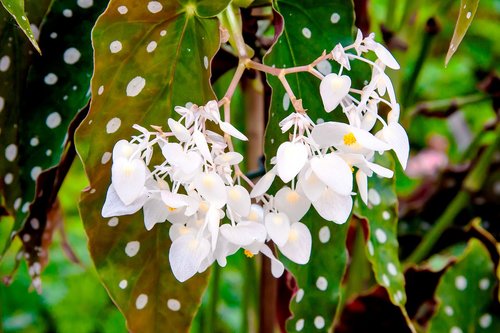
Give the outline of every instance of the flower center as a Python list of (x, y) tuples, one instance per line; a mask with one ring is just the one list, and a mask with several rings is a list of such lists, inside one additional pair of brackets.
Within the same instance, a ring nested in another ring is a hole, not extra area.
[(295, 191), (292, 191), (288, 193), (286, 199), (289, 203), (296, 203), (300, 199), (300, 195)]
[(351, 132), (349, 132), (349, 133), (343, 136), (343, 141), (345, 145), (352, 145), (357, 142), (357, 141), (353, 133)]
[(255, 255), (250, 251), (246, 249), (245, 251), (244, 249), (244, 253), (246, 257), (251, 258)]

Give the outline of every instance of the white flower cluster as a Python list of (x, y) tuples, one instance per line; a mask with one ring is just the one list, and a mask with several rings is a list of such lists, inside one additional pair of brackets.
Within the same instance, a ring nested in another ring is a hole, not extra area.
[[(172, 243), (169, 254), (170, 266), (175, 277), (181, 282), (206, 269), (216, 260), (220, 266), (226, 266), (226, 258), (242, 248), (248, 257), (261, 253), (271, 259), (273, 276), (279, 277), (285, 268), (265, 242), (272, 240), (282, 254), (298, 264), (306, 264), (310, 258), (312, 239), (308, 227), (300, 221), (312, 206), (326, 220), (341, 224), (346, 222), (352, 210), (353, 178), (356, 179), (360, 197), (366, 204), (368, 195), (368, 177), (375, 173), (383, 177), (392, 177), (393, 171), (372, 162), (375, 153), (393, 149), (404, 168), (410, 151), (405, 130), (398, 123), (399, 109), (391, 82), (384, 72), (385, 65), (396, 70), (399, 66), (388, 50), (373, 40), (373, 34), (364, 39), (359, 32), (356, 41), (346, 48), (338, 44), (326, 58), (338, 62), (341, 66), (339, 73), (326, 75), (321, 82), (320, 92), (326, 111), (331, 112), (340, 105), (350, 123), (327, 122), (316, 125), (305, 112), (293, 112), (279, 123), (283, 133), (292, 130), (289, 141), (281, 144), (271, 162), (275, 166), (254, 185), (241, 172), (238, 166), (244, 157), (233, 150), (231, 137), (247, 141), (245, 136), (229, 123), (221, 119), (218, 102), (212, 100), (204, 106), (176, 107), (175, 111), (180, 115), (180, 120), (168, 119), (170, 132), (164, 132), (158, 127), (154, 133), (134, 124), (141, 133), (130, 141), (121, 140), (116, 143), (113, 152), (112, 179), (102, 211), (102, 217), (108, 217), (134, 214), (142, 208), (146, 230), (151, 230), (155, 224), (168, 221), (172, 224), (169, 233)], [(343, 69), (350, 70), (351, 60), (359, 60), (370, 64), (372, 71), (371, 81), (360, 90), (352, 88), (350, 76), (342, 75)], [(277, 175), (285, 184), (274, 196), (267, 193)], [(386, 121), (378, 115), (378, 105), (381, 101), (391, 108)], [(151, 166), (154, 147), (161, 150), (163, 157), (160, 164)], [(373, 50), (379, 59), (374, 63), (360, 55)], [(382, 124), (382, 129), (374, 135), (370, 132), (378, 119)], [(250, 193), (241, 183), (242, 178), (253, 187)], [(357, 54), (346, 53), (353, 48)], [(219, 133), (209, 130), (218, 127)], [(389, 100), (382, 98), (387, 93)], [(352, 94), (360, 95), (358, 100)]]

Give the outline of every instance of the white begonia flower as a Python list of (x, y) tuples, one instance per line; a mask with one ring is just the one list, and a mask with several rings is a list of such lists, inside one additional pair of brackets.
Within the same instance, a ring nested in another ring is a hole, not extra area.
[(228, 153), (223, 153), (219, 155), (214, 158), (214, 163), (220, 165), (236, 165), (242, 162), (243, 161), (243, 157), (240, 153), (234, 152), (226, 152)]
[(147, 195), (144, 190), (141, 195), (132, 202), (126, 205), (123, 202), (118, 195), (112, 183), (108, 189), (105, 201), (101, 213), (101, 215), (105, 218), (116, 216), (130, 215), (135, 213), (141, 209), (144, 205), (147, 199)]
[(250, 209), (250, 213), (244, 218), (249, 221), (263, 224), (264, 220), (264, 210), (262, 206), (256, 204), (252, 204)]
[(179, 238), (179, 237), (184, 236), (189, 234), (193, 236), (196, 236), (198, 229), (191, 226), (186, 225), (183, 223), (175, 223), (170, 226), (169, 232), (169, 236), (172, 242)]
[(325, 220), (332, 221), (338, 224), (342, 224), (346, 222), (349, 217), (352, 210), (352, 205), (353, 203), (351, 195), (342, 195), (337, 193), (331, 189), (327, 187), (316, 201), (313, 201), (312, 204), (320, 216), (324, 218)]
[(363, 202), (367, 205), (368, 203), (368, 177), (366, 173), (360, 169), (356, 173), (355, 177), (358, 188), (359, 194)]
[(120, 157), (113, 162), (112, 169), (112, 183), (116, 192), (125, 205), (128, 205), (135, 201), (142, 193), (145, 185), (147, 168), (143, 160), (135, 159), (130, 160), (124, 157)]
[[(352, 183), (353, 179), (351, 167), (340, 157), (335, 153), (330, 153), (323, 156), (316, 156), (312, 158), (310, 162), (312, 170), (318, 179), (334, 191), (342, 195), (349, 195), (352, 191)], [(302, 185), (303, 188), (308, 185), (305, 181)]]
[(112, 154), (113, 162), (118, 159), (120, 158), (124, 158), (128, 159), (132, 157), (132, 155), (136, 154), (139, 148), (139, 146), (140, 145), (131, 143), (125, 140), (120, 140), (114, 145)]
[(178, 281), (183, 282), (187, 280), (197, 273), (203, 260), (210, 254), (210, 243), (204, 238), (198, 238), (189, 233), (178, 238), (172, 242), (169, 253), (169, 261), (172, 272)]
[(318, 178), (309, 165), (299, 174), (299, 178), (297, 184), (297, 188), (300, 188), (304, 194), (311, 202), (316, 201), (323, 192), (327, 185)]
[(338, 43), (331, 52), (332, 57), (335, 61), (348, 70), (351, 70), (350, 63), (344, 49), (340, 43)]
[(296, 189), (297, 190), (292, 190), (289, 186), (285, 186), (276, 193), (274, 201), (275, 208), (279, 211), (285, 213), (292, 222), (297, 222), (306, 214), (310, 207), (311, 203), (305, 195)]
[(322, 148), (332, 146), (341, 151), (345, 152), (358, 153), (368, 155), (374, 151), (385, 151), (392, 148), (385, 142), (379, 139), (367, 131), (344, 123), (334, 122), (329, 122), (327, 123), (319, 124), (312, 131), (311, 135), (317, 144)]
[(213, 160), (206, 140), (204, 135), (200, 132), (200, 131), (196, 130), (193, 133), (193, 139), (199, 151), (206, 161), (212, 162)]
[(264, 243), (266, 239), (267, 235), (266, 228), (262, 224), (254, 222), (246, 221), (242, 221), (235, 225), (227, 224), (223, 224), (220, 228), (220, 232), (222, 236), (230, 242), (241, 247), (248, 246), (256, 242), (260, 243)]
[(293, 179), (301, 170), (307, 161), (308, 155), (308, 151), (305, 145), (301, 143), (297, 142), (294, 143), (290, 142), (283, 142), (279, 147), (277, 152), (276, 161), (277, 174), (281, 178), (284, 183), (287, 183)]
[(320, 93), (324, 106), (326, 112), (332, 112), (348, 94), (351, 86), (351, 80), (349, 76), (343, 75), (339, 76), (335, 72), (324, 77), (320, 84)]
[(306, 225), (300, 222), (296, 222), (291, 224), (286, 243), (282, 246), (278, 246), (280, 252), (292, 261), (298, 264), (305, 264), (309, 262), (311, 251), (312, 243), (312, 239), (311, 234), (309, 230)]
[(408, 137), (404, 128), (396, 121), (391, 122), (377, 133), (377, 137), (378, 137), (387, 142), (394, 151), (403, 169), (406, 169), (407, 164), (409, 155), (409, 142)]
[(167, 122), (172, 132), (177, 139), (182, 142), (185, 142), (191, 139), (191, 135), (187, 128), (185, 127), (180, 123), (171, 118), (169, 118)]
[(199, 174), (195, 179), (193, 183), (196, 189), (201, 196), (212, 205), (218, 208), (222, 208), (227, 202), (227, 197), (226, 188), (224, 183), (222, 179), (217, 173), (213, 172), (205, 172)]
[(220, 218), (219, 209), (214, 206), (215, 205), (210, 205), (210, 206), (205, 216), (205, 223), (210, 234), (211, 238), (212, 251), (213, 250), (214, 250), (216, 245), (219, 232), (220, 220)]
[(244, 217), (250, 214), (251, 205), (251, 201), (250, 196), (247, 190), (243, 186), (239, 185), (225, 187), (227, 188), (227, 205), (231, 210), (233, 212), (237, 214), (242, 217)]
[(267, 213), (264, 218), (266, 228), (269, 236), (278, 246), (282, 246), (286, 243), (290, 229), (290, 221), (287, 215), (283, 213)]
[(400, 69), (400, 66), (394, 57), (382, 44), (378, 43), (376, 43), (374, 47), (373, 45), (373, 50), (381, 62), (385, 64), (388, 67), (396, 70)]

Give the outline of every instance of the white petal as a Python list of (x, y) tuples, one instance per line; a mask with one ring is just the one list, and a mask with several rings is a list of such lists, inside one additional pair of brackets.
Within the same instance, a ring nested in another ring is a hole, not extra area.
[(174, 208), (178, 208), (187, 206), (189, 204), (188, 197), (185, 195), (171, 192), (166, 190), (161, 192), (161, 198), (164, 203), (167, 207)]
[(129, 160), (123, 157), (113, 162), (112, 169), (112, 182), (116, 192), (124, 204), (128, 205), (137, 199), (141, 194), (144, 188), (146, 177), (146, 170), (147, 168), (143, 160), (137, 159)]
[(351, 131), (360, 145), (365, 148), (376, 151), (382, 151), (389, 150), (390, 146), (367, 131), (357, 128), (351, 126)]
[(193, 139), (198, 149), (202, 155), (207, 161), (212, 162), (212, 157), (206, 141), (205, 137), (200, 131), (196, 130), (193, 133)]
[(322, 194), (318, 200), (312, 203), (314, 207), (321, 217), (329, 221), (332, 221), (338, 224), (342, 224), (346, 222), (351, 212), (352, 208), (352, 199), (350, 195), (340, 195), (336, 193), (332, 190), (327, 188)]
[(287, 241), (290, 228), (290, 224), (289, 219), (284, 213), (270, 213), (265, 216), (265, 225), (268, 232), (269, 237), (279, 246), (284, 245)]
[(325, 148), (331, 146), (339, 146), (343, 140), (343, 136), (349, 133), (350, 129), (349, 125), (343, 123), (335, 122), (324, 122), (326, 123), (319, 124), (314, 127), (311, 133), (311, 136), (315, 142), (319, 145), (320, 148)]
[(220, 219), (218, 209), (213, 206), (210, 206), (205, 218), (208, 229), (211, 235), (211, 240), (212, 250), (214, 250), (216, 245), (218, 236), (219, 230)]
[(278, 191), (275, 196), (275, 206), (278, 211), (285, 213), (289, 217), (290, 221), (297, 222), (306, 214), (310, 207), (311, 203), (308, 198), (306, 198), (304, 194), (285, 186)]
[(187, 280), (197, 273), (201, 263), (208, 255), (210, 250), (210, 243), (204, 238), (197, 239), (192, 235), (188, 234), (177, 239), (171, 245), (169, 253), (169, 260), (172, 272), (178, 281), (183, 282)]
[(223, 237), (219, 237), (216, 249), (213, 253), (213, 256), (221, 267), (225, 267), (227, 263), (226, 257), (227, 257), (237, 252), (240, 248), (241, 247), (230, 242), (225, 238)]
[(240, 140), (244, 141), (248, 141), (248, 138), (238, 130), (231, 124), (226, 122), (221, 121), (219, 124), (220, 127), (222, 131)]
[(399, 123), (393, 122), (383, 129), (383, 137), (392, 147), (395, 152), (398, 159), (403, 169), (406, 169), (409, 153), (409, 142), (408, 137), (403, 127)]
[(326, 186), (314, 173), (310, 167), (307, 171), (299, 175), (299, 179), (297, 183), (297, 188), (300, 188), (304, 193), (307, 198), (311, 201), (316, 201), (326, 187)]
[(367, 110), (368, 110), (362, 118), (361, 123), (361, 128), (366, 131), (370, 131), (374, 126), (376, 124), (378, 111), (377, 103), (370, 100), (367, 105)]
[(116, 216), (130, 215), (136, 212), (142, 208), (147, 198), (146, 194), (144, 192), (134, 201), (128, 205), (125, 205), (119, 197), (114, 188), (111, 184), (108, 189), (105, 202), (102, 209), (101, 215), (106, 218)]
[(305, 264), (309, 261), (311, 252), (312, 240), (311, 234), (309, 230), (305, 224), (299, 222), (295, 222), (290, 226), (290, 230), (286, 244), (278, 249), (289, 259), (298, 264)]
[(251, 206), (250, 212), (246, 218), (249, 221), (260, 223), (263, 223), (264, 215), (264, 211), (261, 205), (253, 204)]
[(186, 175), (191, 175), (196, 172), (201, 168), (202, 164), (203, 163), (202, 158), (198, 152), (194, 151), (190, 151), (186, 153), (188, 154), (182, 154), (186, 157), (185, 158), (181, 160), (179, 160), (178, 165), (179, 169)]
[(214, 160), (214, 163), (220, 165), (235, 165), (240, 163), (243, 161), (243, 157), (240, 153), (236, 152), (229, 152), (218, 155)]
[(336, 73), (332, 73), (324, 77), (320, 85), (320, 92), (322, 100), (324, 105), (325, 111), (330, 112), (336, 108), (344, 97), (346, 97), (349, 91), (351, 84), (351, 78), (345, 75), (340, 76)]
[[(114, 145), (113, 150), (113, 162), (119, 158), (123, 157), (124, 158), (129, 159), (132, 155), (135, 151), (136, 152), (139, 147), (137, 144), (132, 144), (129, 142), (125, 140), (120, 140)], [(139, 157), (139, 155), (136, 156)]]
[(185, 157), (185, 153), (181, 145), (177, 143), (165, 143), (162, 148), (162, 153), (168, 163), (175, 166), (184, 161)]
[(255, 242), (263, 243), (265, 241), (267, 234), (265, 227), (262, 224), (253, 222), (246, 222), (244, 221), (239, 223), (235, 226), (228, 224), (224, 224), (220, 227), (220, 231), (223, 237), (232, 243), (241, 246), (248, 246)]
[(293, 179), (300, 171), (306, 162), (308, 157), (308, 152), (306, 147), (304, 144), (300, 143), (284, 142), (286, 143), (281, 144), (277, 152), (277, 172), (278, 176), (282, 179), (284, 183), (287, 183)]
[(156, 223), (160, 223), (164, 222), (169, 214), (169, 211), (161, 199), (155, 198), (151, 198), (145, 202), (143, 209), (144, 218), (144, 222), (145, 226), (148, 231), (152, 229)]
[(311, 168), (319, 179), (333, 190), (342, 195), (346, 195), (351, 194), (353, 178), (350, 166), (340, 157), (333, 153), (331, 153), (320, 157), (316, 156), (311, 161)]
[(227, 200), (226, 188), (222, 179), (219, 175), (214, 172), (207, 173), (202, 173), (197, 176), (194, 182), (194, 185), (200, 195), (207, 201), (212, 205), (218, 208), (222, 207), (226, 204)]
[(239, 215), (239, 216), (243, 217), (247, 216), (250, 212), (251, 202), (250, 196), (247, 190), (243, 186), (239, 185), (236, 185), (231, 187), (227, 186), (227, 194), (228, 200), (227, 204), (231, 210)]
[(388, 178), (392, 178), (394, 173), (393, 171), (387, 168), (381, 166), (377, 164), (373, 163), (366, 161), (368, 162), (366, 162), (369, 168), (377, 174), (382, 177)]
[(379, 59), (387, 66), (391, 68), (396, 70), (400, 69), (400, 66), (396, 60), (390, 52), (384, 46), (379, 43), (377, 43), (374, 49), (374, 51)]
[(265, 174), (255, 185), (250, 193), (250, 197), (253, 198), (258, 197), (264, 194), (269, 189), (272, 184), (274, 180), (276, 175), (273, 169)]
[(271, 260), (271, 269), (272, 275), (276, 278), (277, 278), (281, 277), (284, 272), (284, 265), (274, 256), (272, 251), (267, 245), (263, 245), (260, 251), (263, 254)]
[(368, 181), (367, 176), (363, 171), (359, 170), (358, 170), (356, 174), (356, 180), (358, 188), (359, 193), (362, 200), (366, 205), (368, 201)]
[(179, 223), (177, 223), (170, 226), (169, 232), (169, 236), (172, 241), (174, 241), (178, 238), (189, 234), (196, 236), (196, 229), (191, 227), (185, 226), (186, 225)]
[(184, 224), (190, 220), (190, 218), (185, 215), (185, 209), (184, 207), (180, 208), (172, 208), (166, 207), (169, 211), (169, 215), (167, 217), (167, 221), (168, 221), (173, 224)]
[(171, 118), (168, 119), (168, 124), (172, 132), (179, 141), (184, 142), (188, 141), (189, 140), (191, 136), (188, 130), (180, 123)]

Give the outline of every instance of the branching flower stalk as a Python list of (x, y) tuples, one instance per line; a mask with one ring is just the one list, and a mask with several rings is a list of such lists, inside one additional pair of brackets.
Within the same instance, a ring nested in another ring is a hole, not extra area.
[[(145, 227), (148, 231), (167, 220), (170, 224), (169, 234), (172, 242), (169, 252), (170, 266), (175, 277), (181, 282), (206, 269), (216, 261), (221, 267), (227, 264), (226, 258), (241, 249), (250, 257), (260, 253), (270, 258), (272, 274), (276, 277), (283, 275), (284, 267), (265, 242), (272, 240), (282, 254), (297, 264), (307, 264), (310, 258), (312, 239), (308, 226), (299, 221), (312, 207), (326, 220), (341, 224), (346, 222), (352, 210), (354, 195), (358, 195), (368, 205), (368, 178), (374, 174), (383, 177), (393, 177), (393, 171), (373, 162), (375, 154), (393, 150), (404, 169), (408, 158), (409, 148), (407, 135), (399, 123), (399, 108), (390, 79), (384, 72), (386, 66), (397, 70), (399, 64), (382, 45), (374, 41), (374, 34), (364, 38), (359, 31), (355, 42), (348, 46), (336, 45), (329, 53), (325, 52), (310, 64), (291, 68), (274, 68), (254, 61), (243, 55), (224, 97), (201, 106), (191, 104), (174, 107), (179, 119), (168, 118), (169, 131), (165, 132), (159, 127), (153, 127), (154, 132), (137, 125), (133, 127), (142, 133), (128, 141), (120, 140), (114, 146), (111, 182), (102, 212), (103, 217), (133, 214), (142, 209)], [(245, 69), (252, 69), (278, 77), (289, 97), (295, 111), (280, 121), (279, 125), (283, 133), (289, 133), (289, 140), (281, 144), (271, 162), (274, 166), (255, 184), (239, 169), (244, 157), (234, 150), (233, 139), (247, 140), (246, 136), (231, 124), (231, 99)], [(349, 123), (335, 122), (314, 123), (303, 108), (301, 99), (296, 97), (286, 79), (287, 74), (307, 72), (321, 80), (320, 93), (326, 113), (341, 109)], [(371, 80), (360, 89), (351, 87), (351, 78), (344, 73), (351, 70), (350, 61), (361, 61), (371, 66)], [(326, 61), (334, 61), (340, 65), (340, 71), (323, 76), (315, 67)], [(378, 113), (378, 103), (387, 104), (391, 110), (385, 120)], [(268, 191), (277, 176), (285, 185), (274, 194)], [(152, 165), (153, 155), (159, 150), (162, 155), (161, 163)], [(374, 62), (362, 57), (366, 52), (374, 52), (378, 59)], [(383, 128), (375, 134), (370, 133), (378, 120)], [(216, 127), (217, 132), (208, 129), (208, 122)], [(355, 179), (359, 193), (353, 193)]]

